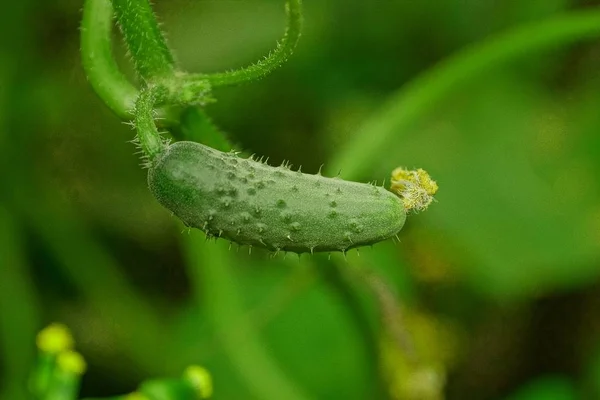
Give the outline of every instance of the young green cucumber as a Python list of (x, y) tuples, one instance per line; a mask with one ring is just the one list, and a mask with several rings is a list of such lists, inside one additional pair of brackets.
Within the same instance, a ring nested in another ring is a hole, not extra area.
[(258, 161), (240, 158), (234, 153), (224, 153), (198, 143), (183, 141), (170, 145), (154, 161), (149, 171), (148, 180), (151, 191), (161, 204), (178, 216), (187, 226), (199, 228), (211, 236), (223, 237), (239, 244), (263, 247), (275, 251), (309, 252), (324, 251), (345, 251), (350, 248), (367, 245), (392, 237), (403, 228), (406, 217), (406, 211), (400, 198), (382, 187), (293, 171), (285, 166), (273, 167)]

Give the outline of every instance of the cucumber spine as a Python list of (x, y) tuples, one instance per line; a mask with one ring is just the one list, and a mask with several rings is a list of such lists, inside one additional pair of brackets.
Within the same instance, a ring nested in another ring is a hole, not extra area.
[(252, 159), (240, 158), (235, 152), (225, 153), (195, 142), (181, 141), (168, 146), (153, 162), (148, 173), (149, 188), (159, 202), (183, 221), (187, 226), (202, 229), (207, 235), (222, 237), (242, 245), (263, 247), (273, 251), (289, 251), (298, 253), (324, 251), (345, 251), (351, 248), (368, 245), (393, 237), (402, 229), (406, 218), (406, 211), (401, 199), (392, 192), (377, 186), (293, 171), (286, 166), (274, 167)]

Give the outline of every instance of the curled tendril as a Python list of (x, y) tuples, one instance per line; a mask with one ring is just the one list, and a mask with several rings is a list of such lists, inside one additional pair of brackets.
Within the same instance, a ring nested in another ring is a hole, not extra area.
[(280, 66), (292, 55), (300, 37), (303, 23), (302, 12), (302, 0), (291, 0), (286, 3), (286, 29), (283, 37), (275, 49), (267, 56), (261, 60), (249, 66), (235, 70), (210, 74), (190, 74), (185, 78), (189, 81), (200, 80), (206, 80), (214, 87), (232, 85), (248, 82), (262, 78), (268, 75)]

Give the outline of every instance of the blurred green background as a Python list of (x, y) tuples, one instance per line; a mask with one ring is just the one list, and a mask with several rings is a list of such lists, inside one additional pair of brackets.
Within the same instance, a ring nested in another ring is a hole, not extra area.
[[(53, 320), (69, 325), (90, 367), (82, 382), (82, 396), (110, 396), (132, 391), (143, 379), (176, 376), (191, 362), (206, 366), (214, 376), (215, 399), (474, 399), (541, 400), (600, 399), (600, 41), (592, 37), (521, 54), (509, 62), (494, 62), (478, 75), (468, 73), (437, 102), (420, 106), (426, 111), (400, 129), (377, 119), (407, 83), (426, 85), (427, 81), (413, 79), (461, 50), (506, 31), (577, 10), (598, 14), (598, 0), (441, 0), (405, 1), (305, 0), (305, 30), (296, 53), (284, 67), (258, 83), (217, 90), (207, 112), (240, 149), (270, 157), (273, 166), (285, 159), (313, 174), (324, 162), (354, 171), (352, 178), (381, 182), (397, 166), (425, 168), (441, 187), (436, 201), (427, 212), (410, 216), (397, 244), (390, 241), (343, 255), (270, 257), (269, 253), (206, 241), (200, 232), (188, 232), (151, 197), (132, 143), (134, 132), (110, 113), (87, 84), (78, 55), (81, 0), (23, 0), (3, 4), (0, 25), (0, 399), (26, 399), (25, 380), (35, 360), (34, 334)], [(243, 66), (267, 53), (284, 30), (283, 0), (205, 1), (155, 1), (154, 7), (181, 66), (190, 71), (212, 72)], [(367, 157), (345, 157), (343, 166), (333, 161), (347, 145), (369, 139), (369, 129), (387, 130), (384, 149)], [(132, 71), (122, 46), (117, 40), (116, 53), (124, 70)], [(446, 382), (442, 390), (421, 374), (424, 368)]]

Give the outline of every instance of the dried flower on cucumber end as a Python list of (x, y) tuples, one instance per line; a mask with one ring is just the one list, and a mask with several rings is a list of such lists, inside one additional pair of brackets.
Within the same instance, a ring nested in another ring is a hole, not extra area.
[(426, 210), (431, 203), (435, 200), (434, 196), (438, 190), (438, 184), (429, 175), (425, 170), (421, 169), (413, 170), (409, 170), (402, 167), (399, 167), (392, 171), (391, 185), (390, 189), (402, 199), (406, 211), (413, 210), (416, 212)]

